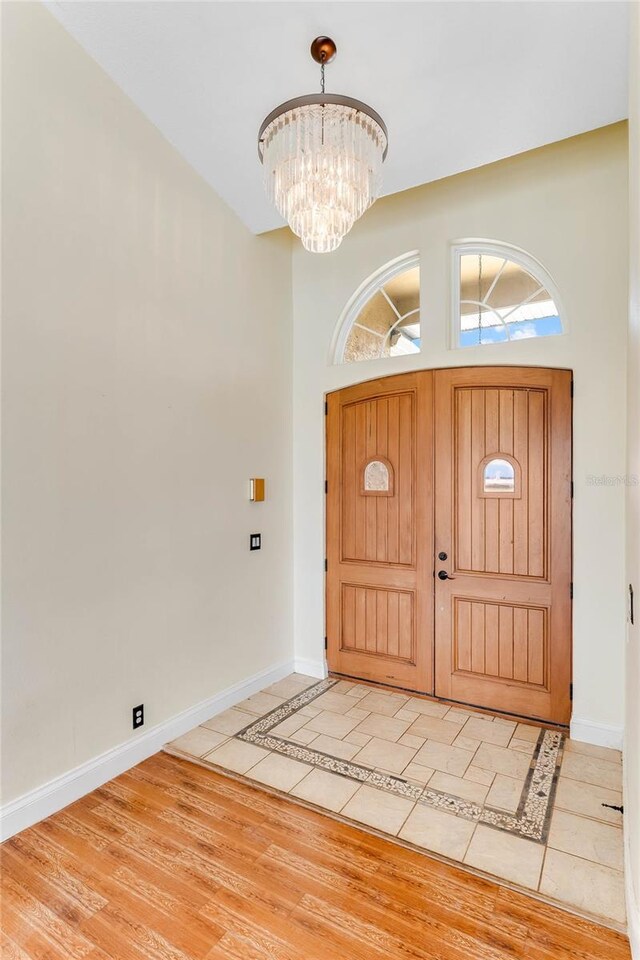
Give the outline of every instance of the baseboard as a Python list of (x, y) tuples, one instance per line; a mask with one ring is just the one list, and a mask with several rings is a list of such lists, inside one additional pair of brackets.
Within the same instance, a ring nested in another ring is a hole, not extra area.
[(601, 746), (622, 750), (623, 744), (623, 727), (615, 725), (604, 724), (572, 717), (570, 724), (570, 737), (575, 740)]
[(288, 661), (266, 669), (220, 692), (124, 743), (115, 747), (5, 805), (0, 810), (0, 839), (4, 840), (58, 811), (157, 752), (168, 742), (180, 736), (218, 712), (231, 707), (267, 686), (288, 675), (295, 670), (308, 673), (312, 661)]
[(295, 658), (295, 672), (299, 673), (319, 679), (327, 678), (328, 672), (325, 660), (314, 660), (303, 658)]
[(634, 872), (631, 861), (631, 851), (630, 834), (631, 826), (630, 819), (636, 806), (630, 802), (629, 792), (628, 769), (625, 764), (624, 769), (624, 804), (629, 816), (625, 817), (624, 834), (624, 856), (625, 894), (627, 918), (627, 933), (630, 944), (632, 960), (640, 960), (640, 903), (634, 885)]
[(640, 960), (640, 912), (634, 890), (633, 879), (628, 853), (628, 845), (626, 845), (625, 854), (625, 884), (627, 919), (627, 933), (630, 944), (632, 960)]

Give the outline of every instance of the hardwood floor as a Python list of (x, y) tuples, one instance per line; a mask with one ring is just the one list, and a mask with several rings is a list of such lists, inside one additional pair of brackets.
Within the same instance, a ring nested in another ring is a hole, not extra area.
[(628, 942), (622, 935), (425, 856), (168, 755), (160, 753), (56, 815), (6, 842), (2, 848), (2, 932), (0, 952), (4, 960), (152, 960), (427, 960), (630, 960)]

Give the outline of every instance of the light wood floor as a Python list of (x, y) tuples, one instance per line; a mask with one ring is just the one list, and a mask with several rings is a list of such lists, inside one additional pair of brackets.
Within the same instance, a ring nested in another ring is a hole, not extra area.
[(630, 960), (629, 947), (623, 936), (517, 893), (279, 798), (172, 757), (160, 753), (55, 816), (13, 838), (2, 846), (2, 935), (0, 952), (4, 960), (139, 960), (268, 960), (508, 960)]

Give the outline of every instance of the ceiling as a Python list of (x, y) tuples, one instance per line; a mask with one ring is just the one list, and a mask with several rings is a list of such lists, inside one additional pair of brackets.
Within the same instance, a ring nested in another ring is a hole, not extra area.
[(319, 69), (308, 54), (309, 42), (318, 34), (332, 35), (338, 46), (337, 58), (327, 69), (327, 91), (343, 93), (370, 103), (387, 121), (390, 143), (383, 181), (387, 195), (623, 119), (627, 114), (627, 3), (611, 2), (351, 2), (55, 2), (46, 6), (255, 233), (278, 227), (283, 223), (264, 195), (256, 149), (257, 130), (264, 116), (282, 100), (319, 90)]

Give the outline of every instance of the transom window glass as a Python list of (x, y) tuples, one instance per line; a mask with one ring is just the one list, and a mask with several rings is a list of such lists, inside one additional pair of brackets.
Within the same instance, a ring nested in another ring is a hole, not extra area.
[(419, 353), (421, 348), (420, 315), (420, 276), (417, 255), (411, 254), (383, 268), (361, 287), (348, 306), (336, 350), (336, 361), (345, 363)]
[(551, 280), (540, 265), (521, 251), (514, 251), (506, 245), (487, 243), (485, 247), (475, 244), (458, 247), (456, 256), (458, 297), (456, 307), (457, 345), (462, 347), (489, 344), (561, 334), (563, 330), (559, 309), (555, 298), (550, 291)]

